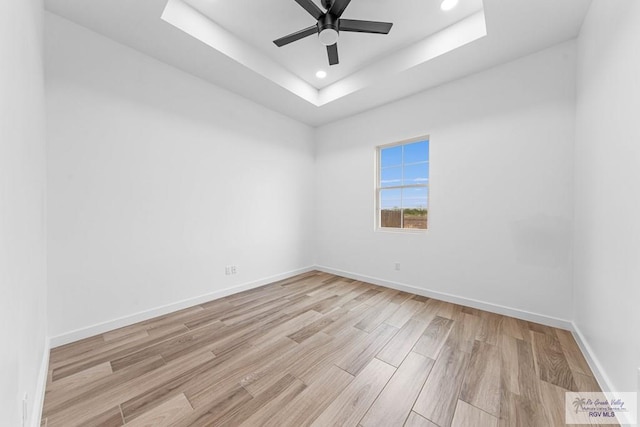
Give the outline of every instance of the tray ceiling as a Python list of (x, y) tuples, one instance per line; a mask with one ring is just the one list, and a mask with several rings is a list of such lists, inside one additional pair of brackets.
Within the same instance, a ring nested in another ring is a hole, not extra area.
[[(315, 20), (293, 0), (266, 2), (243, 0), (44, 0), (48, 10), (157, 59), (305, 123), (315, 126), (339, 119), (517, 58), (576, 37), (591, 0), (459, 0), (459, 6), (448, 12), (440, 11), (440, 0), (352, 0), (343, 17), (350, 19), (379, 20), (395, 23), (389, 35), (342, 33), (339, 40), (340, 65), (328, 67), (325, 48), (312, 36), (279, 49), (271, 40), (313, 24)], [(316, 78), (315, 73), (322, 69), (329, 73), (324, 81)]]

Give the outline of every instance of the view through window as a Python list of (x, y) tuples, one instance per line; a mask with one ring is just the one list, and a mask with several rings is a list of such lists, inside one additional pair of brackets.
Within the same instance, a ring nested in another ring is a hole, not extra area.
[(378, 147), (378, 174), (377, 193), (378, 223), (380, 228), (399, 229), (426, 229), (428, 216), (429, 178), (429, 142), (426, 137), (420, 140)]

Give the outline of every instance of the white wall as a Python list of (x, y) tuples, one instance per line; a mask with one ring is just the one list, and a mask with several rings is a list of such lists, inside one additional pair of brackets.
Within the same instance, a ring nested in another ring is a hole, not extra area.
[[(314, 158), (312, 129), (114, 42), (49, 13), (46, 17), (46, 84), (48, 120), (48, 196), (49, 304), (51, 336), (57, 335), (312, 265), (313, 191)], [(239, 269), (237, 276), (224, 276), (224, 265), (235, 264)]]
[[(320, 128), (317, 133), (317, 261), (319, 265), (356, 274), (563, 319), (572, 318), (571, 264), (572, 168), (575, 110), (575, 44), (568, 42), (524, 58)], [(431, 139), (430, 228), (426, 234), (405, 234), (374, 231), (374, 168), (375, 146), (429, 134)], [(394, 262), (401, 262), (401, 271), (394, 271)]]
[(636, 373), (640, 363), (640, 193), (640, 129), (638, 122), (640, 111), (640, 2), (633, 0), (594, 0), (580, 34), (578, 45), (577, 128), (575, 158), (575, 323), (602, 367), (611, 388), (620, 391), (636, 391)]
[(37, 395), (38, 379), (44, 359), (46, 324), (45, 194), (45, 170), (44, 101), (42, 59), (42, 3), (38, 0), (0, 1), (0, 398), (0, 424), (8, 426), (21, 426), (23, 394), (28, 393), (28, 413), (42, 397)]

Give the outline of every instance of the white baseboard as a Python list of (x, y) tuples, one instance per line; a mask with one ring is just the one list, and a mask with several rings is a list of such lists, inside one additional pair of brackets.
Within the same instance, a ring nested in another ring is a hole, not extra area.
[[(617, 390), (614, 386), (606, 372), (586, 338), (576, 324), (572, 321), (572, 331), (575, 339), (598, 383), (603, 392), (612, 391), (622, 392), (629, 391), (635, 391), (633, 390)], [(621, 425), (635, 426), (639, 424), (632, 424), (628, 419), (618, 419)], [(639, 383), (640, 381), (640, 369), (639, 371)]]
[(32, 408), (29, 421), (29, 425), (33, 427), (40, 427), (47, 381), (49, 364), (50, 346), (50, 342), (49, 338), (45, 338), (44, 351), (40, 367), (35, 390), (32, 403)]
[(248, 290), (314, 270), (314, 266), (307, 267), (287, 272), (228, 288), (216, 291), (211, 293), (169, 304), (97, 324), (55, 336), (50, 338), (50, 346), (53, 348), (130, 325), (203, 303)]
[(317, 265), (315, 268), (320, 271), (382, 286), (452, 303), (466, 306), (507, 316), (567, 330), (572, 330), (573, 326), (571, 321), (554, 317), (508, 307), (483, 301), (416, 287), (409, 285), (390, 281), (331, 268)]
[(50, 346), (53, 348), (156, 317), (196, 305), (248, 290), (314, 270), (317, 270), (394, 289), (408, 292), (423, 296), (479, 309), (495, 313), (568, 330), (575, 330), (572, 322), (567, 320), (499, 305), (487, 302), (426, 289), (359, 274), (317, 265), (303, 268), (268, 277), (255, 281), (217, 291), (207, 294), (115, 319), (65, 333), (50, 338)]
[(602, 366), (582, 332), (574, 322), (572, 322), (572, 330), (574, 337), (595, 377), (598, 383), (603, 391), (611, 391), (615, 390), (610, 380)]

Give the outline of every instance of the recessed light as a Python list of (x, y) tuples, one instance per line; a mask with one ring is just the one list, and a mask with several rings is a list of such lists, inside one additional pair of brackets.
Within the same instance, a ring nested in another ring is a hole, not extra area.
[(316, 77), (320, 79), (324, 79), (327, 75), (327, 72), (323, 70), (320, 70), (315, 73)]
[(441, 9), (444, 11), (448, 11), (452, 9), (458, 4), (458, 0), (443, 0), (441, 4)]

